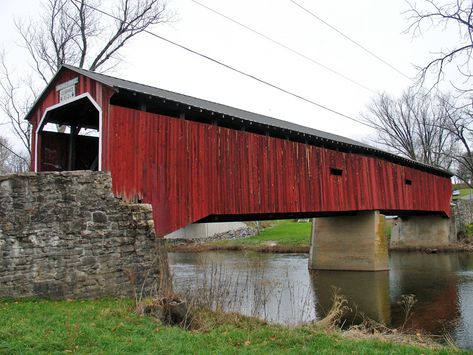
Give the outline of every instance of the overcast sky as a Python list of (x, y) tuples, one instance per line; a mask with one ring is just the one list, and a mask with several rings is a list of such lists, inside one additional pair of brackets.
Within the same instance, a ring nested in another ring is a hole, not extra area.
[[(198, 0), (202, 3), (284, 44), (366, 87), (361, 87), (248, 31), (200, 6), (191, 0), (173, 0), (170, 4), (177, 16), (174, 23), (153, 28), (156, 33), (287, 90), (354, 118), (359, 118), (376, 92), (384, 91), (396, 95), (411, 84), (410, 80), (368, 54), (302, 10), (289, 0), (242, 0), (236, 1)], [(122, 52), (125, 62), (112, 74), (131, 80), (286, 120), (363, 141), (371, 133), (369, 128), (266, 86), (164, 42), (147, 34), (143, 34)], [(357, 0), (323, 1), (295, 0), (300, 4), (343, 32), (388, 62), (408, 77), (414, 77), (416, 73), (414, 66), (426, 63), (433, 53), (456, 41), (456, 32), (432, 30), (417, 38), (403, 33), (407, 26), (406, 15), (401, 14), (409, 8), (405, 1)], [(6, 50), (8, 62), (22, 72), (25, 55), (18, 47), (19, 40), (13, 24), (13, 18), (35, 16), (39, 10), (40, 0), (0, 0), (0, 46)], [(1, 134), (11, 137), (6, 127), (0, 126)]]

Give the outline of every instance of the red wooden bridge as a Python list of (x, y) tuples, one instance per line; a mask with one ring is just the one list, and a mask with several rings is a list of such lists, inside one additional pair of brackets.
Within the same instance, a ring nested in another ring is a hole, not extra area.
[[(68, 66), (63, 66), (40, 97), (27, 117), (33, 126), (33, 166), (36, 171), (88, 169), (108, 170), (112, 173), (114, 194), (128, 200), (142, 201), (153, 205), (156, 233), (162, 236), (197, 221), (249, 220), (325, 216), (348, 214), (358, 211), (379, 211), (385, 214), (409, 215), (416, 214), (438, 214), (446, 217), (450, 215), (451, 176), (449, 172), (396, 156), (349, 139), (222, 105)], [(62, 134), (50, 128), (53, 123), (71, 127)]]

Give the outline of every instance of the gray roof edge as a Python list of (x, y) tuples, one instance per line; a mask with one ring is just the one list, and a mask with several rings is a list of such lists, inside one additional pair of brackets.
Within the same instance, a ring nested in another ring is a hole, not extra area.
[(63, 64), (34, 104), (26, 117), (29, 116), (43, 96), (49, 89), (56, 78), (63, 68), (73, 71), (113, 88), (123, 89), (148, 95), (188, 105), (197, 108), (215, 112), (247, 121), (251, 121), (260, 124), (309, 135), (321, 139), (338, 144), (356, 147), (376, 155), (380, 155), (420, 167), (426, 169), (435, 171), (443, 175), (454, 176), (450, 171), (423, 163), (382, 150), (349, 138), (326, 132), (279, 119), (251, 112), (206, 100), (158, 88), (148, 85), (126, 80), (80, 68), (71, 65)]
[(167, 90), (158, 88), (148, 85), (110, 76), (105, 74), (98, 73), (68, 65), (63, 65), (64, 67), (90, 77), (109, 86), (133, 91), (182, 103), (195, 107), (238, 118), (244, 120), (294, 131), (319, 137), (325, 139), (372, 149), (376, 148), (346, 137), (312, 128), (294, 123), (233, 107), (226, 105)]

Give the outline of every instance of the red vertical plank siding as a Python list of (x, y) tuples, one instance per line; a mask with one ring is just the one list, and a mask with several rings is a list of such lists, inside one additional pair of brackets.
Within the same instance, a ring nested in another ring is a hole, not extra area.
[[(401, 211), (417, 211), (450, 214), (451, 179), (372, 157), (336, 151), (281, 139), (114, 106), (109, 104), (113, 89), (69, 70), (64, 70), (51, 86), (51, 90), (45, 94), (30, 117), (34, 132), (48, 107), (59, 103), (59, 96), (55, 89), (57, 85), (77, 77), (76, 96), (88, 92), (102, 110), (102, 170), (112, 171), (114, 194), (130, 200), (142, 200), (153, 205), (155, 224), (158, 235), (164, 235), (210, 215), (341, 212), (362, 210)], [(342, 176), (331, 175), (330, 168), (342, 169)], [(33, 165), (38, 158), (33, 151)], [(412, 185), (405, 184), (406, 179), (412, 180)], [(42, 143), (38, 140), (38, 152)], [(36, 142), (33, 135), (33, 149)]]
[[(410, 211), (434, 212), (449, 215), (450, 179), (368, 156), (339, 152), (276, 138), (148, 113), (111, 105), (109, 138), (110, 156), (109, 167), (112, 174), (114, 192), (128, 199), (141, 199), (153, 205), (157, 234), (163, 235), (210, 215), (224, 215), (317, 212), (347, 212), (361, 210)], [(330, 173), (330, 168), (342, 169), (342, 176), (335, 176)], [(412, 180), (412, 185), (405, 185), (405, 178)]]

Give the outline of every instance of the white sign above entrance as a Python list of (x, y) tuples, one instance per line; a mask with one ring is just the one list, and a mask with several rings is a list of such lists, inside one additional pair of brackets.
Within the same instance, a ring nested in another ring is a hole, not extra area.
[(75, 89), (75, 84), (79, 82), (77, 77), (73, 79), (63, 83), (56, 86), (56, 91), (59, 91), (59, 101), (62, 102), (68, 100), (76, 96)]
[(75, 96), (75, 86), (70, 86), (60, 90), (59, 94), (60, 96), (60, 102), (66, 101), (67, 100)]

